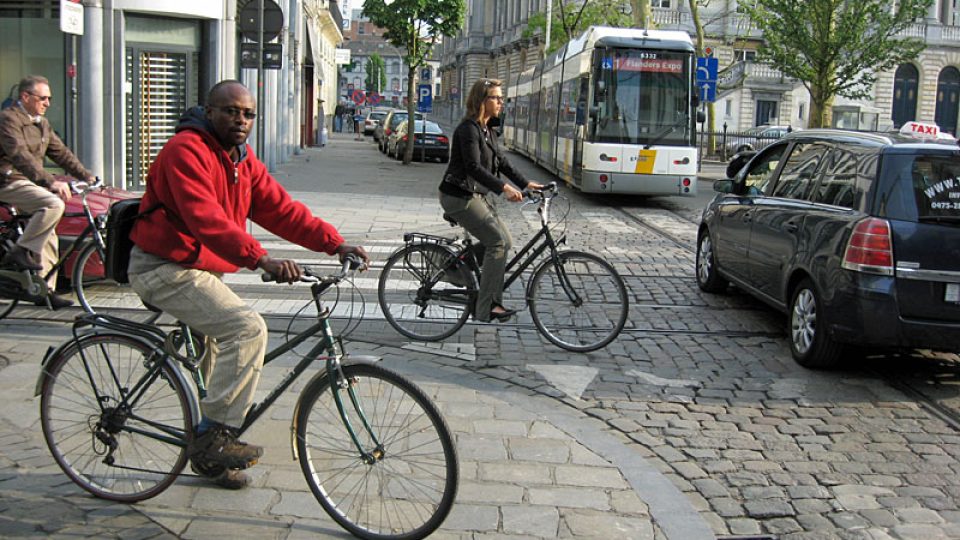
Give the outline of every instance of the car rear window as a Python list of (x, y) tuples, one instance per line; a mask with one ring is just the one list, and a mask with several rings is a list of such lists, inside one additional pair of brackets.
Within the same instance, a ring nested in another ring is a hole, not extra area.
[(911, 221), (952, 223), (960, 225), (960, 155), (915, 154), (893, 156), (889, 168), (885, 163), (884, 167), (892, 178), (891, 188), (882, 208), (884, 214), (889, 217)]
[(914, 160), (911, 170), (913, 188), (918, 215), (918, 220), (923, 221), (930, 218), (946, 217), (951, 218), (960, 218), (960, 159), (944, 157), (924, 156), (919, 156)]

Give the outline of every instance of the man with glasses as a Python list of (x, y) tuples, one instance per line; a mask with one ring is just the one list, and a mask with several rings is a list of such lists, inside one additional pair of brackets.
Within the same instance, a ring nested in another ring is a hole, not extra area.
[(139, 218), (132, 231), (133, 248), (128, 270), (131, 285), (141, 298), (208, 337), (207, 354), (201, 367), (208, 391), (201, 403), (202, 418), (187, 449), (194, 471), (229, 489), (246, 487), (250, 479), (240, 471), (256, 463), (263, 449), (237, 440), (236, 428), (240, 427), (253, 401), (267, 345), (267, 328), (263, 318), (222, 282), (222, 274), (244, 268), (269, 272), (281, 282), (295, 282), (303, 272), (294, 260), (272, 258), (260, 242), (245, 229), (248, 218), (276, 235), (314, 251), (342, 257), (353, 253), (370, 262), (363, 247), (348, 245), (333, 226), (318, 218), (303, 204), (292, 199), (245, 143), (257, 115), (252, 94), (237, 80), (220, 81), (209, 91), (205, 107), (193, 107), (181, 118), (175, 134), (160, 151), (149, 170)]
[[(58, 260), (58, 241), (55, 230), (63, 214), (66, 202), (72, 196), (69, 183), (58, 180), (44, 168), (44, 157), (49, 158), (72, 176), (93, 183), (95, 178), (63, 143), (44, 116), (51, 103), (51, 92), (48, 80), (40, 76), (26, 76), (18, 84), (18, 102), (0, 113), (0, 201), (14, 206), (20, 212), (31, 216), (16, 246), (10, 249), (0, 262), (5, 267), (40, 271), (44, 276)], [(71, 300), (52, 294), (48, 298), (50, 307), (57, 309), (71, 305)], [(48, 285), (52, 291), (56, 284), (56, 272), (48, 277)], [(45, 299), (32, 299), (39, 305), (45, 305)]]

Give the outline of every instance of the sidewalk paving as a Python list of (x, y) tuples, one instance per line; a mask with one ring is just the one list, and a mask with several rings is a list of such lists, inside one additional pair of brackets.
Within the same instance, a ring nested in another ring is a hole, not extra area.
[[(434, 538), (619, 538), (690, 540), (714, 538), (692, 503), (651, 463), (599, 421), (574, 408), (558, 407), (558, 402), (542, 392), (468, 369), (477, 357), (473, 342), (482, 343), (495, 328), (481, 325), (472, 336), (469, 327), (445, 344), (415, 344), (349, 343), (350, 352), (382, 357), (384, 364), (412, 378), (436, 400), (457, 438), (462, 480), (454, 509)], [(18, 306), (20, 316), (46, 316), (51, 323), (26, 320), (0, 321), (0, 392), (4, 397), (0, 418), (0, 537), (29, 537), (202, 538), (209, 537), (264, 538), (348, 537), (324, 513), (309, 491), (290, 449), (290, 419), (298, 392), (310, 377), (301, 378), (248, 433), (245, 439), (265, 446), (266, 457), (251, 471), (255, 484), (241, 492), (228, 492), (186, 476), (156, 498), (131, 506), (93, 499), (69, 481), (51, 459), (39, 428), (39, 400), (32, 395), (45, 348), (66, 340), (69, 330), (67, 323), (78, 311), (49, 312)], [(401, 171), (395, 181), (410, 183), (409, 199), (385, 195), (371, 179), (383, 174), (382, 162), (369, 159), (369, 142), (352, 141), (347, 134), (332, 134), (330, 147), (310, 150), (282, 166), (276, 175), (282, 181), (304, 181), (324, 170), (346, 167), (353, 171), (340, 187), (349, 194), (349, 204), (327, 193), (297, 191), (293, 194), (339, 228), (350, 241), (389, 250), (403, 231), (414, 229), (448, 233), (435, 200), (421, 194), (434, 191), (437, 168), (424, 163)], [(281, 359), (265, 369), (258, 393), (264, 396), (284, 375), (295, 359)], [(292, 287), (286, 300), (270, 300), (257, 309), (276, 315), (289, 315), (303, 304)], [(240, 274), (237, 284), (256, 276)], [(264, 230), (254, 233), (270, 243)], [(299, 257), (308, 253), (290, 248)], [(376, 253), (382, 263), (387, 253)]]

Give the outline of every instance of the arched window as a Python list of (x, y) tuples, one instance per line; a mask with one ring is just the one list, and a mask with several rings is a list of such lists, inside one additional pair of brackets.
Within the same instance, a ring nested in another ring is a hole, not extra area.
[(960, 111), (958, 104), (960, 100), (960, 70), (949, 65), (941, 71), (938, 78), (936, 104), (935, 122), (941, 130), (956, 135), (957, 131), (958, 115)]
[(917, 95), (919, 75), (917, 69), (911, 64), (903, 64), (896, 70), (893, 96), (892, 119), (895, 128), (899, 128), (905, 123), (916, 119)]

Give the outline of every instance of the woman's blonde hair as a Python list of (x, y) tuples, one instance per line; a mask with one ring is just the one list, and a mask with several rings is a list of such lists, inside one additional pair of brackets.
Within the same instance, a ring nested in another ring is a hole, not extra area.
[(479, 116), (481, 108), (485, 99), (488, 97), (488, 89), (502, 86), (502, 81), (497, 79), (481, 78), (474, 83), (471, 88), (467, 97), (466, 104), (466, 118), (475, 119)]

